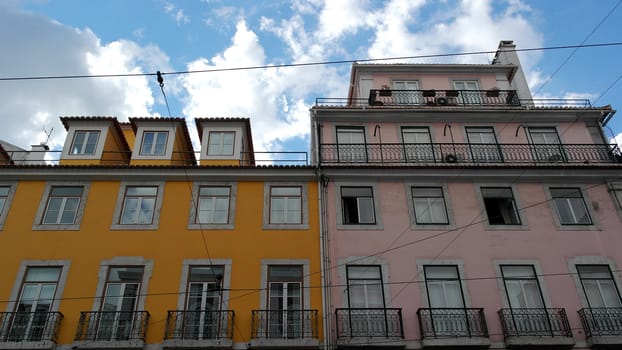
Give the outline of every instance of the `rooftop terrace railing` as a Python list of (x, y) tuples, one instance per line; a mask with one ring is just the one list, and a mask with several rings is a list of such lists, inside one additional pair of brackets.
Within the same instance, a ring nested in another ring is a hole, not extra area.
[(551, 164), (580, 163), (584, 164), (617, 163), (622, 161), (619, 148), (614, 144), (479, 144), (451, 143), (390, 143), (342, 144), (326, 143), (320, 145), (320, 164), (395, 164), (440, 163), (507, 163), (530, 164)]

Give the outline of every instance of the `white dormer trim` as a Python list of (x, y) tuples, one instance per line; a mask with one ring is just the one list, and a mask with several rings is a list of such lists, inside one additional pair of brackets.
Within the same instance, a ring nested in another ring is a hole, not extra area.
[[(131, 156), (131, 160), (171, 160), (172, 158), (173, 148), (175, 140), (177, 125), (171, 124), (170, 126), (152, 125), (148, 123), (144, 123), (136, 122), (137, 128), (136, 136)], [(166, 149), (163, 155), (140, 155), (144, 132), (167, 132), (168, 134), (167, 138)]]
[[(241, 123), (233, 123), (207, 122), (203, 124), (203, 132), (201, 136), (201, 147), (200, 160), (241, 160), (241, 154), (244, 150), (242, 148), (245, 143), (244, 139), (246, 134), (246, 127)], [(234, 132), (234, 140), (233, 155), (208, 155), (209, 139), (210, 132)]]
[[(102, 159), (104, 147), (107, 138), (111, 123), (107, 121), (84, 121), (82, 122), (73, 122), (69, 127), (61, 155), (61, 159), (73, 160)], [(94, 154), (70, 154), (76, 132), (80, 131), (100, 132)]]

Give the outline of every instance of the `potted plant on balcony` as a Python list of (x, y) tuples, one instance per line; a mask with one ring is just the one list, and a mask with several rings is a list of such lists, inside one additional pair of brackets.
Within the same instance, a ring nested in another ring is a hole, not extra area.
[(486, 91), (486, 96), (489, 97), (499, 97), (499, 93), (500, 93), (498, 88), (496, 87), (494, 87)]
[(380, 90), (379, 91), (379, 96), (390, 96), (392, 95), (392, 91), (389, 86), (385, 84), (386, 85), (382, 85), (382, 89)]

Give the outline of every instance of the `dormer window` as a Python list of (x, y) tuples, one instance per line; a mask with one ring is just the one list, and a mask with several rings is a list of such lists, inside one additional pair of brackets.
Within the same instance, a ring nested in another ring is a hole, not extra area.
[(233, 155), (234, 146), (235, 132), (231, 131), (210, 131), (209, 133), (208, 148), (207, 155), (213, 156), (214, 155)]
[(140, 150), (140, 155), (153, 156), (160, 156), (165, 155), (168, 136), (168, 132), (164, 131), (145, 131), (143, 134), (142, 144)]
[(96, 148), (100, 133), (100, 131), (75, 131), (70, 152), (71, 155), (92, 155), (96, 153)]

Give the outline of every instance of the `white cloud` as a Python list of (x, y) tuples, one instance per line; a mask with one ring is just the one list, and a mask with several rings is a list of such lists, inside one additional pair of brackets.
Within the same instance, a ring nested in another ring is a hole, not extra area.
[[(143, 67), (168, 67), (168, 57), (155, 46), (142, 47), (131, 41), (123, 40), (102, 44), (95, 34), (88, 29), (78, 30), (43, 17), (24, 12), (16, 8), (4, 7), (0, 12), (0, 22), (13, 29), (10, 34), (5, 31), (0, 34), (0, 47), (11, 47), (11, 55), (0, 55), (0, 76), (4, 77), (138, 73), (144, 72)], [(0, 93), (3, 97), (3, 102), (0, 106), (0, 113), (3, 119), (0, 138), (26, 148), (31, 144), (36, 144), (46, 139), (41, 129), (54, 130), (50, 142), (51, 147), (59, 147), (63, 142), (65, 133), (58, 117), (65, 115), (111, 115), (124, 119), (130, 115), (150, 115), (154, 100), (150, 87), (154, 84), (145, 77), (66, 79), (29, 81), (0, 81)]]
[(165, 2), (164, 5), (164, 11), (173, 17), (178, 25), (186, 24), (190, 22), (190, 21), (189, 17), (185, 15), (183, 9), (180, 9), (176, 7), (173, 3), (169, 2)]

